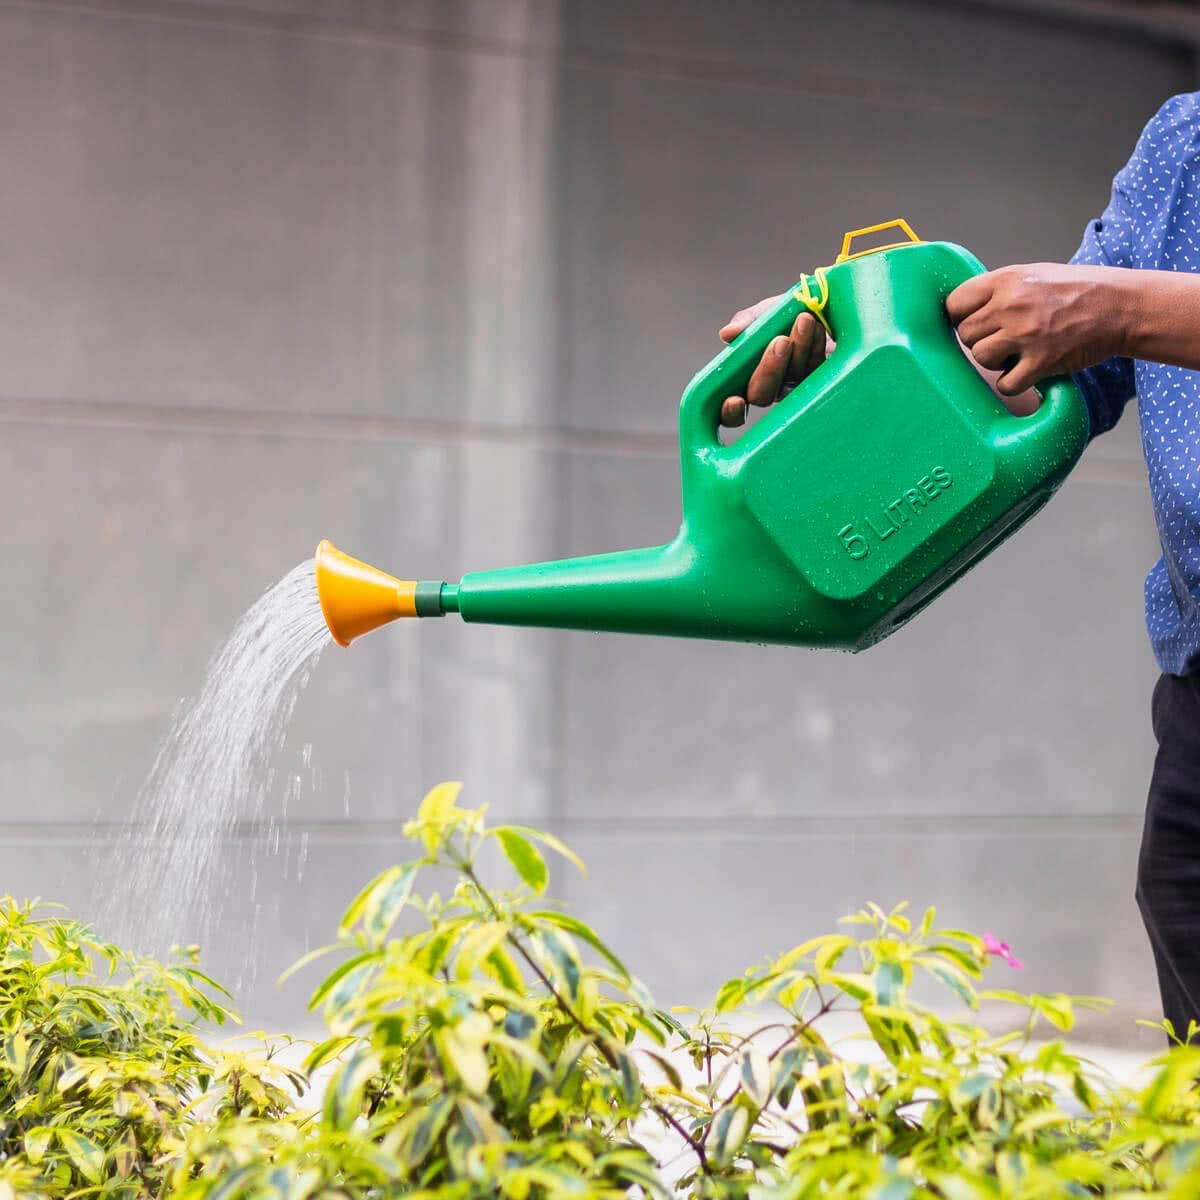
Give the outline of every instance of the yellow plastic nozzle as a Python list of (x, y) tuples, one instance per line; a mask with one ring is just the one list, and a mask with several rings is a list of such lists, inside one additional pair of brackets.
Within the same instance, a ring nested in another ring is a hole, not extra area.
[(415, 599), (417, 582), (401, 580), (340, 551), (329, 540), (323, 540), (317, 548), (314, 560), (319, 602), (331, 635), (343, 648), (356, 638), (398, 618), (418, 616)]

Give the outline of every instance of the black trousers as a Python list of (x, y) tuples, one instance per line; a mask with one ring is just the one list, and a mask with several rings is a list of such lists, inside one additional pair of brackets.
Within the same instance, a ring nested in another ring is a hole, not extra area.
[(1158, 746), (1148, 797), (1138, 868), (1136, 898), (1153, 948), (1165, 1016), (1172, 1024), (1178, 1037), (1185, 1039), (1192, 1019), (1200, 1023), (1200, 674), (1183, 677), (1163, 674), (1155, 688), (1152, 703), (1153, 726)]

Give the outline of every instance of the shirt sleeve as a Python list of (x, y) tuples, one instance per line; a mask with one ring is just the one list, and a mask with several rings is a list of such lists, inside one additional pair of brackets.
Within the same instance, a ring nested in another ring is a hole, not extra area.
[[(1170, 123), (1173, 100), (1166, 103), (1145, 128), (1130, 160), (1114, 178), (1109, 204), (1101, 215), (1087, 224), (1080, 247), (1071, 260), (1072, 264), (1126, 268), (1135, 267), (1135, 248), (1144, 229), (1140, 196), (1145, 189), (1147, 173), (1157, 164), (1162, 149), (1159, 144), (1164, 126)], [(1088, 406), (1091, 438), (1114, 427), (1126, 404), (1135, 394), (1133, 361), (1128, 358), (1114, 357), (1073, 375)]]

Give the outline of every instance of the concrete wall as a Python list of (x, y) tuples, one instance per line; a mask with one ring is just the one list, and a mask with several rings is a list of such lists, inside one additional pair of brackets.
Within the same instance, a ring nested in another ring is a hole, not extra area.
[[(1194, 79), (1191, 54), (1134, 36), (944, 5), (747, 0), (735, 8), (710, 0), (190, 0), (0, 1), (0, 505), (7, 585), (0, 591), (0, 891), (60, 897), (94, 912), (120, 828), (178, 699), (198, 688), (205, 661), (246, 604), (326, 535), (367, 558), (424, 576), (664, 540), (678, 522), (674, 401), (729, 312), (832, 257), (844, 228), (904, 213), (924, 235), (964, 241), (990, 262), (1069, 256), (1148, 115)], [(447, 776), (468, 780), (466, 799), (557, 830), (592, 864), (589, 880), (560, 877), (555, 890), (615, 941), (666, 1002), (700, 1001), (726, 974), (819, 931), (864, 901), (936, 903), (946, 919), (1003, 934), (1031, 964), (1020, 985), (1103, 993), (1153, 1015), (1155, 991), (1132, 895), (1140, 816), (1152, 755), (1147, 706), (1154, 670), (1141, 625), (1141, 576), (1158, 553), (1132, 415), (1084, 461), (1050, 509), (899, 636), (862, 657), (428, 623), (324, 656), (280, 763), (291, 771), (310, 742), (315, 769), (272, 857), (245, 827), (229, 838), (223, 931), (210, 957), (216, 970), (242, 982), (255, 1021), (295, 1023), (304, 989), (272, 990), (277, 969), (332, 932), (336, 912), (368, 875), (403, 853), (397, 830), (426, 787)]]

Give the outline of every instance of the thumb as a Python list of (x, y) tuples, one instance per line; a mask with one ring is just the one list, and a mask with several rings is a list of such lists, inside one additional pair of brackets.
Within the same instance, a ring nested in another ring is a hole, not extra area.
[(718, 330), (718, 335), (723, 342), (727, 343), (731, 342), (747, 328), (763, 313), (775, 305), (781, 297), (782, 294), (767, 297), (747, 308), (739, 310)]

